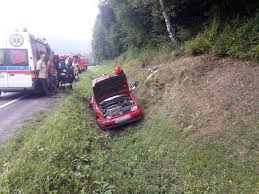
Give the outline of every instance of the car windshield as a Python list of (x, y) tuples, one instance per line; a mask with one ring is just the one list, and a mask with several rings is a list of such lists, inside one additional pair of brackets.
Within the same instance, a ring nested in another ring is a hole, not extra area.
[(0, 65), (3, 66), (28, 66), (28, 51), (25, 49), (0, 49)]

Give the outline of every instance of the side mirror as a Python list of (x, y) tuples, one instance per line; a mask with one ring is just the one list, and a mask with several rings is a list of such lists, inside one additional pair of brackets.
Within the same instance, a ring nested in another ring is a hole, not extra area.
[(134, 82), (130, 87), (130, 91), (133, 91), (138, 87), (139, 83), (140, 82)]

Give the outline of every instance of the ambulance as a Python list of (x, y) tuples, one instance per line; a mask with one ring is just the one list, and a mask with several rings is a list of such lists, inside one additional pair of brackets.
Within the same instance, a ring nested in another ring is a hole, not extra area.
[(0, 92), (11, 92), (32, 91), (37, 89), (37, 79), (36, 66), (42, 52), (48, 56), (52, 52), (50, 47), (44, 39), (37, 38), (26, 31), (21, 32), (16, 32), (3, 35), (0, 36)]

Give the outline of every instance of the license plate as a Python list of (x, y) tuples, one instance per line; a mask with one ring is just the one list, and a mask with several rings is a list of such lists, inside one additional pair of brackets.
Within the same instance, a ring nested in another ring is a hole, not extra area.
[(5, 77), (5, 76), (0, 74), (0, 79), (4, 79)]
[(131, 120), (131, 116), (128, 115), (115, 119), (115, 123), (118, 124), (128, 121), (130, 118)]

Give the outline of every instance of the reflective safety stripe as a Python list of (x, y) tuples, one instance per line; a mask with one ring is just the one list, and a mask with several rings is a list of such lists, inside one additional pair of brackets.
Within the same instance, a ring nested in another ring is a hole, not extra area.
[(31, 75), (32, 73), (32, 71), (6, 71), (7, 74), (20, 74)]
[(26, 71), (30, 70), (30, 67), (28, 66), (0, 66), (0, 71), (25, 71), (28, 70)]

